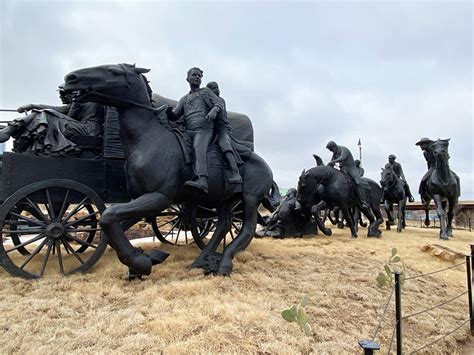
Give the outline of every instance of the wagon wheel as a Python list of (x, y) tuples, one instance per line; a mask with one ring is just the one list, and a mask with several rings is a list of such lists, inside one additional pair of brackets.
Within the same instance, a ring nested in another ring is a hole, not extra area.
[[(60, 273), (65, 275), (74, 273), (87, 271), (96, 263), (103, 253), (107, 244), (105, 234), (98, 233), (97, 221), (106, 206), (97, 194), (85, 185), (69, 180), (52, 179), (31, 184), (19, 190), (9, 197), (0, 208), (0, 223), (2, 227), (2, 241), (0, 245), (0, 263), (10, 274), (28, 279), (41, 278), (46, 270), (55, 269), (52, 265), (57, 261)], [(9, 236), (16, 235), (16, 243)]]
[[(205, 225), (207, 229), (206, 233), (193, 233), (193, 237), (196, 234), (195, 241), (198, 246), (202, 249), (204, 249), (208, 243), (217, 225), (217, 213), (216, 209), (212, 209), (202, 206), (197, 206), (195, 220), (197, 226), (201, 225)], [(242, 221), (243, 211), (242, 200), (238, 199), (231, 203), (229, 216), (231, 223), (229, 231), (220, 243), (219, 249), (223, 249), (232, 241), (233, 241), (240, 231), (242, 226)]]
[[(20, 235), (18, 232), (18, 227), (23, 227), (28, 226), (28, 222), (21, 219), (17, 216), (25, 212), (32, 215), (37, 219), (41, 219), (41, 217), (35, 209), (30, 206), (31, 205), (25, 204), (27, 205), (19, 205), (14, 216), (10, 214), (7, 216), (7, 220), (10, 220), (10, 231), (9, 235), (13, 244), (18, 247), (17, 251), (23, 255), (29, 255), (30, 253), (24, 246), (20, 246), (21, 242)], [(95, 214), (93, 214), (94, 208), (89, 204), (85, 204), (85, 209), (87, 209), (88, 213), (93, 215), (90, 219), (90, 230), (86, 239), (84, 240), (88, 243), (92, 243), (97, 232), (97, 218)], [(83, 253), (89, 247), (86, 243), (77, 250), (78, 253)], [(55, 251), (53, 248), (53, 255)]]
[(198, 222), (196, 230), (194, 233), (191, 229), (191, 220), (192, 208), (190, 205), (182, 204), (174, 204), (150, 220), (150, 223), (157, 238), (163, 243), (175, 245), (184, 245), (192, 243), (195, 241), (194, 234), (195, 233), (199, 236), (203, 236), (207, 234), (211, 226), (211, 222), (199, 223)]

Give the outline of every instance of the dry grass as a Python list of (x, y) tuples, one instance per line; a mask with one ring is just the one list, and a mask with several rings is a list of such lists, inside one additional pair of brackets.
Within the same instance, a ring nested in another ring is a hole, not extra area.
[[(175, 248), (170, 246), (162, 247), (173, 253), (164, 264), (156, 267), (146, 281), (126, 282), (126, 268), (118, 262), (113, 251), (108, 250), (90, 274), (65, 277), (48, 275), (41, 280), (32, 282), (12, 277), (0, 270), (0, 348), (2, 353), (120, 352), (125, 353), (151, 352), (180, 353), (252, 352), (267, 353), (361, 353), (356, 341), (372, 336), (379, 312), (387, 297), (388, 289), (378, 287), (375, 279), (392, 247), (397, 247), (412, 276), (454, 265), (419, 250), (425, 244), (447, 244), (450, 248), (466, 253), (474, 239), (474, 234), (458, 230), (454, 239), (448, 242), (439, 241), (436, 230), (409, 227), (404, 233), (384, 232), (383, 238), (350, 240), (348, 230), (335, 230), (332, 237), (316, 236), (286, 240), (255, 239), (247, 250), (237, 256), (232, 277), (204, 277), (199, 270), (187, 270), (199, 251), (195, 246)], [(461, 267), (438, 274), (406, 282), (403, 294), (403, 305), (405, 314), (439, 303), (466, 290), (465, 269)], [(448, 305), (404, 322), (405, 351), (413, 350), (438, 337), (468, 318), (467, 295)], [(306, 310), (314, 332), (313, 338), (304, 336), (297, 325), (283, 320), (279, 313), (291, 304), (299, 302), (305, 293), (312, 299)], [(429, 353), (457, 354), (469, 338), (467, 325), (429, 349)], [(393, 326), (393, 307), (377, 339), (386, 353)]]

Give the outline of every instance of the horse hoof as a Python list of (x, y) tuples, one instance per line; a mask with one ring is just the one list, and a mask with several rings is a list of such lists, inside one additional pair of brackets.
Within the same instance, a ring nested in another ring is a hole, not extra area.
[(152, 263), (152, 265), (155, 265), (160, 264), (166, 260), (166, 259), (170, 254), (166, 252), (162, 251), (158, 249), (155, 249), (150, 252), (146, 254), (150, 259)]
[(128, 259), (128, 261), (127, 265), (131, 269), (137, 274), (144, 275), (150, 275), (152, 270), (152, 259), (145, 254), (141, 253), (143, 254), (136, 254), (132, 257)]
[(130, 267), (127, 276), (129, 282), (134, 281), (132, 280), (138, 280), (142, 281), (142, 274), (138, 273), (132, 269)]
[(199, 268), (204, 269), (206, 268), (208, 263), (206, 262), (206, 258), (204, 258), (198, 257), (191, 265), (191, 269)]
[(424, 224), (426, 227), (430, 226), (430, 221), (428, 220), (429, 221), (425, 221)]
[(330, 229), (326, 229), (322, 230), (323, 234), (327, 236), (331, 236), (332, 234), (332, 230)]
[(351, 239), (355, 239), (359, 237), (357, 235), (353, 235), (352, 234)]
[(218, 269), (217, 270), (217, 274), (222, 275), (230, 275), (232, 271), (233, 267), (233, 265), (232, 261), (228, 261), (222, 260), (219, 265)]

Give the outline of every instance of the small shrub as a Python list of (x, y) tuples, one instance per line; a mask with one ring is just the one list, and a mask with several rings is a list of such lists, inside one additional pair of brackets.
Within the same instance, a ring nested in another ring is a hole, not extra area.
[(281, 312), (282, 317), (289, 322), (297, 322), (300, 327), (306, 336), (311, 336), (313, 335), (311, 326), (308, 322), (308, 320), (305, 309), (306, 305), (309, 303), (309, 299), (307, 295), (305, 295), (300, 303), (293, 305), (289, 308)]
[(392, 248), (390, 257), (387, 263), (383, 264), (384, 272), (380, 272), (376, 278), (377, 283), (380, 287), (392, 285), (393, 281), (393, 272), (400, 272), (400, 281), (402, 285), (405, 278), (405, 265), (402, 260), (400, 256), (397, 255), (397, 248)]

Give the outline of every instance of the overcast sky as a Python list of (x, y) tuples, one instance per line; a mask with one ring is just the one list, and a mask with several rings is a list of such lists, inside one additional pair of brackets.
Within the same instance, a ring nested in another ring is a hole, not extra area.
[[(388, 154), (395, 154), (402, 165), (416, 199), (419, 182), (426, 170), (426, 163), (419, 148), (415, 144), (421, 137), (450, 138), (450, 166), (461, 177), (462, 199), (474, 199), (473, 46), (473, 2), (425, 1), (410, 2), (404, 1), (345, 1), (272, 2), (266, 1), (165, 2), (161, 1), (25, 1), (1, 0), (0, 5), (1, 50), (0, 77), (0, 108), (15, 108), (24, 103), (59, 103), (55, 89), (69, 71), (95, 65), (125, 62), (152, 69), (147, 76), (154, 91), (169, 98), (178, 99), (190, 90), (185, 79), (187, 68), (197, 66), (204, 70), (203, 83), (213, 80), (219, 82), (228, 110), (246, 113), (251, 119), (254, 127), (256, 152), (268, 162), (279, 185), (283, 187), (295, 186), (302, 169), (314, 166), (313, 153), (319, 154), (326, 163), (332, 154), (324, 148), (330, 139), (352, 150), (355, 159), (359, 156), (357, 144), (360, 137), (362, 144), (362, 161), (367, 177), (380, 181), (380, 169), (387, 161)], [(14, 118), (3, 113), (1, 119)]]

